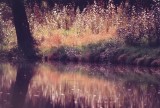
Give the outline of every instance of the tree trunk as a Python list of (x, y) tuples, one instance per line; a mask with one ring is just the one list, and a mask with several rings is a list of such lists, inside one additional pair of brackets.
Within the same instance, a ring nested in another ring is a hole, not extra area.
[(19, 50), (21, 50), (24, 55), (27, 59), (35, 59), (35, 56), (37, 59), (36, 52), (34, 46), (35, 43), (30, 31), (29, 26), (28, 19), (27, 21), (27, 16), (25, 11), (24, 0), (12, 0), (12, 6), (11, 6), (12, 8), (13, 18), (16, 31), (17, 37), (18, 46)]

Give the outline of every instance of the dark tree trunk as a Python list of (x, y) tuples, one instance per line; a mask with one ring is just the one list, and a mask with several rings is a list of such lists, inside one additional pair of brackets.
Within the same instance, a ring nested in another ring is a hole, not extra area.
[(17, 37), (18, 46), (19, 50), (21, 50), (24, 55), (27, 59), (35, 59), (35, 56), (37, 59), (36, 53), (34, 47), (34, 45), (35, 43), (30, 31), (29, 26), (28, 19), (27, 21), (27, 16), (25, 11), (24, 0), (12, 0), (12, 10), (14, 23), (16, 31)]

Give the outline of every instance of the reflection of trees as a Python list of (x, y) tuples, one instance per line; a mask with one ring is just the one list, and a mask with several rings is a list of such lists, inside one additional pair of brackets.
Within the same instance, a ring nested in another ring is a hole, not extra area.
[[(11, 89), (14, 84), (16, 77), (16, 71), (15, 67), (11, 66), (9, 63), (3, 63), (5, 64), (0, 64), (0, 108), (8, 108), (9, 106), (9, 104), (7, 104), (10, 99), (11, 95), (11, 90), (13, 89)], [(6, 100), (8, 101), (3, 101)]]
[(0, 64), (0, 89), (4, 88), (9, 89), (10, 89), (10, 88), (13, 82), (14, 83), (15, 82), (16, 74), (16, 69), (13, 67), (8, 63), (4, 64)]
[(160, 88), (158, 84), (154, 84), (148, 83), (143, 85), (132, 82), (124, 82), (125, 94), (124, 99), (125, 105), (127, 104), (128, 106), (126, 107), (130, 107), (132, 105), (133, 108), (158, 108), (160, 104), (159, 101), (160, 103), (160, 96), (159, 92)]
[(12, 101), (12, 105), (13, 107), (11, 108), (22, 108), (25, 102), (25, 98), (28, 91), (28, 88), (30, 81), (32, 78), (34, 71), (33, 73), (34, 66), (35, 65), (31, 64), (21, 63), (23, 64), (19, 64), (17, 70), (17, 74), (15, 83), (13, 88)]
[[(86, 106), (91, 107), (96, 106), (96, 105), (100, 106), (105, 103), (104, 102), (105, 98), (109, 100), (114, 101), (114, 97), (111, 96), (116, 95), (116, 88), (114, 82), (106, 82), (106, 81), (94, 78), (89, 78), (80, 74), (72, 72), (66, 73), (62, 73), (56, 70), (57, 69), (52, 70), (50, 67), (46, 68), (48, 66), (40, 66), (37, 71), (37, 73), (33, 78), (31, 84), (30, 82), (30, 87), (28, 93), (28, 99), (27, 97), (28, 102), (31, 100), (39, 106), (41, 106), (40, 108), (46, 107), (45, 106), (44, 101), (40, 102), (42, 98), (46, 101), (49, 99), (52, 104), (52, 107), (62, 107), (73, 108), (77, 106), (84, 107)], [(113, 106), (112, 102), (110, 106)], [(108, 97), (105, 96), (110, 96)]]
[[(27, 103), (34, 102), (34, 106), (35, 105), (41, 106), (38, 108), (42, 108), (48, 105), (52, 107), (79, 107), (115, 107), (119, 108), (124, 107), (131, 107), (140, 108), (145, 107), (149, 108), (154, 107), (159, 107), (160, 103), (158, 103), (160, 100), (158, 93), (159, 87), (158, 89), (158, 84), (151, 81), (152, 82), (147, 82), (141, 83), (130, 79), (130, 78), (134, 79), (134, 78), (143, 76), (143, 72), (136, 75), (132, 74), (134, 75), (128, 73), (129, 68), (126, 68), (126, 71), (123, 71), (123, 73), (118, 73), (117, 69), (113, 68), (113, 67), (107, 70), (109, 76), (111, 76), (111, 74), (115, 74), (118, 76), (114, 77), (110, 77), (114, 79), (108, 79), (108, 77), (104, 78), (99, 76), (102, 74), (96, 74), (96, 72), (105, 72), (105, 67), (99, 67), (99, 71), (97, 66), (94, 67), (95, 71), (92, 73), (93, 67), (87, 66), (85, 67), (76, 65), (76, 67), (73, 65), (69, 65), (72, 67), (70, 67), (63, 65), (61, 71), (56, 69), (57, 68), (52, 66), (46, 65), (41, 65), (37, 70), (36, 74), (33, 78), (30, 84), (30, 87), (27, 96)], [(124, 77), (126, 73), (127, 78), (130, 75), (132, 76), (128, 79)], [(118, 78), (119, 75), (120, 79), (116, 79), (114, 78)], [(132, 67), (130, 71), (134, 69)], [(93, 75), (94, 74), (98, 76), (98, 77)], [(58, 66), (59, 68), (62, 66)]]
[[(2, 26), (0, 22), (0, 43), (4, 42), (3, 41), (3, 37)], [(0, 20), (1, 20), (1, 19), (0, 18)]]
[[(15, 68), (8, 64), (0, 65), (0, 107), (5, 108), (13, 108), (58, 108), (65, 107), (69, 108), (82, 107), (102, 107), (106, 108), (107, 107), (126, 108), (131, 107), (136, 108), (140, 108), (144, 107), (149, 108), (158, 108), (160, 105), (160, 88), (159, 83), (152, 80), (152, 79), (157, 77), (151, 77), (147, 74), (139, 71), (145, 69), (135, 69), (139, 73), (133, 72), (130, 74), (134, 69), (135, 68), (130, 68), (132, 69), (122, 67), (122, 69), (117, 67), (109, 67), (77, 65), (66, 65), (68, 66), (57, 64), (53, 65), (47, 64), (40, 64), (38, 67), (33, 64), (28, 64), (22, 63), (21, 65), (19, 64), (17, 68), (17, 74)], [(146, 77), (146, 82), (142, 83), (134, 80), (145, 79)], [(7, 102), (2, 101), (6, 100)]]

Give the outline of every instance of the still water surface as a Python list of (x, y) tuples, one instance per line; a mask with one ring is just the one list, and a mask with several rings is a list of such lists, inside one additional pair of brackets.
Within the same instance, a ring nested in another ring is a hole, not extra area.
[(95, 65), (81, 64), (77, 64), (45, 63), (21, 63), (17, 64), (9, 63), (0, 63), (0, 108), (160, 108), (160, 69), (156, 68), (141, 68), (135, 67), (117, 66)]

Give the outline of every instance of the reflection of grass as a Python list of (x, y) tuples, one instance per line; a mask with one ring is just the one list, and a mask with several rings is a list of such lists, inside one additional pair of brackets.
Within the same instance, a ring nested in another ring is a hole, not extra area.
[(17, 75), (16, 70), (16, 68), (10, 64), (8, 63), (0, 63), (0, 107), (3, 108), (9, 108), (11, 105), (10, 98), (11, 100), (12, 94), (13, 86), (16, 80), (16, 73)]
[[(46, 69), (48, 68), (41, 67), (38, 72), (36, 76), (34, 77), (29, 89), (31, 94), (29, 95), (32, 96), (32, 93), (36, 93), (37, 90), (41, 92), (41, 90), (43, 91), (41, 95), (45, 97), (50, 97), (52, 102), (56, 104), (60, 103), (61, 105), (59, 106), (66, 106), (71, 103), (75, 103), (77, 106), (78, 104), (82, 107), (83, 106), (96, 106), (93, 104), (100, 104), (100, 107), (104, 102), (103, 98), (110, 99), (113, 101), (114, 101), (114, 97), (113, 99), (112, 95), (116, 95), (114, 82), (112, 83), (106, 82), (102, 80), (98, 80), (95, 78), (91, 78), (91, 79), (86, 76), (82, 76), (81, 74), (76, 74), (73, 72), (66, 73), (62, 73), (62, 74), (56, 71), (56, 70), (52, 72), (53, 71)], [(72, 101), (72, 98), (74, 98), (74, 101)], [(43, 89), (39, 89), (42, 87), (43, 87)], [(49, 96), (52, 94), (52, 97)], [(33, 86), (35, 89), (32, 88)], [(104, 97), (107, 96), (109, 97)]]
[(5, 88), (6, 89), (10, 89), (10, 88), (13, 82), (14, 83), (16, 79), (16, 69), (15, 68), (10, 65), (12, 64), (6, 63), (2, 63), (4, 64), (0, 64), (0, 88), (1, 90)]
[[(130, 72), (134, 70), (133, 69), (129, 70), (130, 68), (126, 68), (104, 67), (99, 67), (95, 66), (91, 67), (86, 65), (84, 66), (77, 65), (75, 66), (71, 64), (66, 66), (64, 64), (62, 67), (62, 71), (57, 70), (56, 67), (57, 67), (61, 69), (60, 63), (59, 65), (55, 64), (53, 64), (57, 66), (53, 68), (53, 65), (49, 65), (45, 64), (47, 65), (42, 65), (38, 68), (37, 73), (33, 78), (30, 84), (29, 89), (28, 99), (34, 100), (35, 104), (42, 104), (37, 101), (41, 98), (49, 99), (54, 108), (57, 104), (60, 107), (74, 107), (70, 105), (80, 106), (95, 107), (108, 106), (112, 107), (116, 106), (117, 108), (124, 107), (126, 103), (131, 107), (133, 103), (138, 108), (146, 104), (147, 105), (153, 106), (153, 101), (155, 98), (158, 99), (152, 95), (158, 91), (153, 91), (148, 88), (150, 84), (157, 85), (157, 82), (152, 81), (155, 77), (151, 76), (153, 75), (142, 73), (136, 73)], [(96, 73), (100, 73), (104, 75), (98, 78), (96, 77)], [(146, 83), (142, 83), (144, 78), (144, 80), (147, 80)], [(149, 98), (147, 93), (151, 93)], [(136, 81), (140, 79), (140, 82)], [(121, 69), (123, 70), (118, 70)], [(129, 78), (127, 77), (130, 76)], [(38, 96), (39, 98), (36, 97)], [(144, 98), (146, 99), (141, 99)]]
[[(69, 72), (76, 71), (76, 73), (81, 73), (79, 74), (87, 75), (91, 77), (91, 76), (102, 79), (114, 81), (118, 81), (129, 82), (134, 82), (138, 84), (138, 83), (143, 85), (144, 84), (151, 83), (155, 84), (159, 84), (160, 82), (160, 78), (159, 74), (160, 74), (158, 70), (160, 68), (148, 68), (142, 67), (124, 66), (107, 66), (104, 64), (99, 65), (95, 64), (89, 65), (91, 64), (87, 64), (81, 65), (80, 64), (76, 65), (71, 63), (67, 64), (63, 64), (59, 63), (58, 67), (54, 67), (56, 68), (61, 72)], [(57, 66), (57, 63), (53, 64)]]

